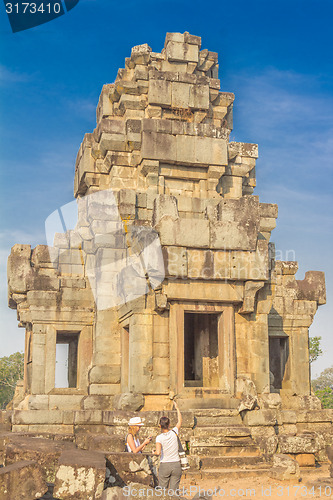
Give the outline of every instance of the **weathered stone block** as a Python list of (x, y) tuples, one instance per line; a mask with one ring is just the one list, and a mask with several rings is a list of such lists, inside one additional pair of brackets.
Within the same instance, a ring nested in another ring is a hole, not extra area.
[(260, 215), (261, 217), (268, 218), (272, 218), (276, 219), (278, 216), (278, 205), (276, 204), (262, 203), (259, 204)]
[(316, 453), (324, 447), (324, 443), (322, 438), (318, 435), (314, 433), (307, 434), (299, 435), (294, 436), (284, 435), (279, 436), (279, 449), (281, 453), (288, 453), (292, 454), (305, 453)]
[(318, 410), (314, 409), (310, 411), (306, 410), (299, 410), (297, 413), (297, 422), (302, 423), (317, 423), (321, 422), (332, 423), (333, 421), (333, 410), (331, 409), (324, 409)]
[(187, 277), (187, 250), (183, 247), (169, 246), (163, 248), (163, 253), (165, 269), (166, 276), (183, 277)]
[(179, 219), (175, 221), (171, 218), (165, 215), (156, 226), (160, 236), (160, 240), (162, 245), (198, 248), (209, 248), (209, 220), (191, 219)]
[(303, 299), (313, 301), (317, 301), (319, 305), (326, 303), (326, 297), (325, 276), (323, 272), (315, 271), (309, 271), (305, 273), (305, 280), (296, 280), (298, 287), (298, 294), (297, 299)]
[(229, 158), (233, 158), (239, 155), (240, 156), (244, 156), (252, 158), (258, 158), (258, 145), (256, 144), (245, 143), (235, 142), (230, 142), (228, 145), (228, 152)]
[(117, 410), (125, 410), (138, 411), (143, 408), (145, 400), (143, 394), (137, 393), (122, 393), (115, 396), (113, 402), (114, 408)]
[(82, 411), (76, 411), (74, 417), (74, 421), (75, 425), (86, 424), (101, 424), (103, 420), (103, 411), (101, 410), (86, 410)]
[(244, 417), (244, 424), (250, 426), (272, 426), (276, 425), (277, 421), (277, 414), (275, 410), (271, 410), (255, 410), (247, 412)]
[(171, 106), (171, 95), (172, 89), (171, 82), (164, 80), (149, 80), (148, 99), (148, 103), (152, 105), (167, 106)]
[(106, 396), (91, 395), (87, 396), (83, 396), (82, 398), (81, 405), (81, 409), (86, 410), (108, 410), (112, 409), (113, 405), (113, 397), (111, 396)]
[[(48, 439), (23, 437), (19, 435), (18, 439), (13, 439), (6, 445), (5, 460), (5, 465), (9, 465), (19, 461), (34, 461), (38, 463), (43, 470), (45, 479), (49, 482), (53, 482), (54, 480), (57, 463), (61, 453), (65, 450), (73, 449), (74, 447), (73, 443), (61, 441), (56, 441)], [(44, 431), (47, 432), (47, 427)]]
[[(216, 275), (214, 267), (215, 261), (215, 257), (214, 253), (210, 250), (196, 250), (192, 249), (187, 251), (188, 261), (188, 277), (196, 279), (200, 278), (207, 279), (216, 279)], [(219, 270), (221, 273), (221, 266)]]
[(194, 136), (184, 135), (176, 135), (176, 147), (174, 161), (182, 163), (197, 163), (196, 158), (196, 153), (195, 146), (196, 148), (195, 140), (196, 138)]
[(154, 201), (153, 216), (152, 220), (154, 225), (158, 223), (163, 216), (169, 216), (177, 220), (178, 216), (177, 200), (174, 196), (164, 195), (158, 195)]
[(156, 457), (151, 457), (145, 454), (112, 453), (107, 455), (107, 482), (114, 487), (131, 483), (138, 483), (153, 486), (157, 484), (156, 470), (154, 465), (156, 462)]
[(44, 478), (43, 472), (39, 464), (33, 461), (20, 461), (0, 469), (0, 498), (3, 500), (23, 499), (28, 500), (37, 499), (43, 496), (48, 490), (48, 486)]
[(278, 437), (275, 432), (275, 428), (272, 426), (265, 426), (259, 425), (261, 426), (254, 426), (250, 428), (251, 435), (254, 440), (265, 454), (272, 455), (276, 452), (278, 444)]
[(98, 451), (109, 452), (123, 452), (125, 447), (125, 431), (122, 435), (96, 434), (88, 434), (85, 445), (85, 449)]
[(26, 402), (26, 408), (24, 409), (33, 410), (48, 410), (49, 408), (49, 396), (47, 395), (30, 395), (27, 401)]
[(197, 136), (195, 139), (195, 157), (196, 163), (207, 165), (227, 165), (227, 142), (222, 138), (207, 137), (203, 137)]
[(257, 237), (259, 229), (259, 206), (257, 197), (249, 196), (238, 199), (231, 199), (223, 200), (216, 206), (216, 219), (211, 222), (210, 234), (211, 232), (210, 240), (211, 248), (215, 248), (239, 250), (246, 250), (255, 251), (257, 243)]
[(60, 456), (56, 474), (54, 490), (53, 494), (55, 498), (85, 500), (96, 500), (101, 498), (104, 486), (104, 482), (106, 469), (106, 464), (104, 454), (99, 452), (79, 450), (64, 451)]
[(55, 267), (58, 259), (58, 255), (59, 251), (58, 248), (50, 247), (46, 245), (37, 245), (32, 252), (31, 261), (35, 268), (51, 267)]
[(99, 365), (92, 368), (89, 373), (89, 379), (91, 383), (101, 384), (105, 383), (109, 384), (116, 384), (120, 383), (121, 374), (120, 365)]
[(299, 465), (297, 461), (287, 455), (283, 454), (276, 454), (273, 458), (273, 466), (270, 472), (270, 477), (279, 480), (288, 480), (292, 479), (297, 480), (300, 478), (300, 474)]
[(197, 45), (188, 44), (175, 41), (169, 41), (166, 45), (166, 56), (169, 61), (180, 61), (193, 62), (197, 63), (199, 59), (199, 49)]
[(167, 32), (166, 34), (164, 48), (166, 48), (167, 44), (171, 41), (180, 43), (184, 43), (185, 41), (185, 34), (180, 33), (176, 32), (172, 32), (172, 33)]
[(142, 146), (141, 151), (143, 159), (144, 158), (155, 160), (172, 160), (176, 161), (176, 137), (166, 134), (154, 132), (150, 132), (142, 131)]
[(125, 135), (126, 131), (126, 125), (124, 121), (123, 120), (119, 120), (107, 118), (108, 119), (102, 119), (97, 128), (95, 132), (96, 140), (98, 142), (100, 141), (102, 133), (112, 134), (116, 134)]
[(15, 410), (13, 414), (12, 420), (13, 424), (18, 425), (22, 424), (26, 425), (39, 423), (40, 424), (44, 423), (49, 424), (63, 424), (63, 412), (59, 410), (51, 410), (53, 411), (45, 410), (39, 410), (38, 412), (34, 410)]
[(286, 424), (296, 424), (297, 420), (298, 420), (298, 416), (295, 411), (289, 410), (282, 410), (279, 414), (278, 419), (280, 416), (281, 420), (281, 423)]
[(190, 106), (190, 87), (193, 87), (192, 86), (186, 83), (176, 82), (172, 82), (172, 86), (171, 103), (172, 107), (179, 108), (189, 108)]
[(150, 55), (152, 52), (151, 46), (150, 48), (149, 45), (145, 43), (145, 44), (138, 45), (132, 48), (131, 55), (131, 59), (134, 63), (139, 65), (143, 65), (148, 63), (150, 59)]
[(31, 245), (21, 245), (17, 244), (12, 247), (10, 255), (8, 259), (7, 272), (8, 283), (9, 293), (22, 293), (27, 290), (26, 283), (28, 277), (31, 272), (31, 266), (30, 262), (31, 252)]
[(189, 107), (195, 109), (199, 109), (208, 110), (209, 108), (209, 86), (207, 85), (191, 85), (190, 87), (189, 100)]

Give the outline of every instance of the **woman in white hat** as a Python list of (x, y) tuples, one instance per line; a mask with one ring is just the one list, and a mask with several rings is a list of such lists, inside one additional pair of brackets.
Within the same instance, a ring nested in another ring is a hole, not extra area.
[(126, 451), (136, 453), (140, 453), (145, 447), (153, 438), (150, 436), (144, 440), (144, 441), (141, 445), (138, 437), (138, 433), (141, 427), (144, 425), (140, 417), (134, 417), (129, 420), (128, 425), (128, 433), (126, 437)]

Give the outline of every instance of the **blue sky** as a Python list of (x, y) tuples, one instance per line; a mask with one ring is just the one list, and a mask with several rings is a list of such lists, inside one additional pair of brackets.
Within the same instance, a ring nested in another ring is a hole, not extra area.
[(271, 235), (281, 259), (291, 260), (294, 255), (299, 264), (298, 279), (303, 279), (306, 270), (322, 270), (326, 272), (327, 305), (320, 308), (310, 331), (311, 335), (321, 335), (324, 354), (314, 365), (313, 372), (319, 374), (321, 370), (333, 364), (333, 303), (332, 234), (333, 82), (331, 25), (333, 14), (332, 0), (264, 0), (244, 0), (200, 2), (196, 0), (121, 2), (109, 0), (80, 0), (79, 4), (67, 14), (47, 24), (13, 35), (2, 3), (0, 7), (0, 123), (1, 158), (0, 307), (0, 357), (23, 348), (24, 331), (17, 328), (16, 312), (7, 309), (6, 262), (11, 246), (16, 243), (45, 243), (44, 220), (54, 209), (73, 200), (73, 178), (75, 157), (84, 134), (95, 128), (95, 110), (102, 85), (114, 81), (118, 68), (123, 66), (132, 46), (147, 42), (154, 51), (162, 51), (166, 31), (188, 32), (202, 37), (202, 47), (219, 53), (221, 90), (235, 92), (233, 140), (258, 143), (260, 156), (257, 165), (257, 187), (255, 191), (263, 202), (279, 203), (278, 225)]

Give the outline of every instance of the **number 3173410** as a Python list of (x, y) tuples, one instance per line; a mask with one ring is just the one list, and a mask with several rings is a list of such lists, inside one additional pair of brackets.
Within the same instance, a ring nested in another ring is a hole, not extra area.
[(28, 13), (32, 14), (37, 13), (44, 13), (44, 12), (49, 14), (53, 13), (55, 14), (59, 14), (61, 10), (61, 3), (39, 3), (39, 4), (27, 2), (28, 3), (22, 2), (24, 3), (6, 3), (6, 14), (23, 14)]

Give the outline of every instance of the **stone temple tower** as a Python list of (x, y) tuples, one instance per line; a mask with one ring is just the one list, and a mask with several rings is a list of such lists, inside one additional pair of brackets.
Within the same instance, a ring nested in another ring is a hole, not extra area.
[[(168, 33), (162, 53), (156, 53), (146, 44), (134, 47), (114, 83), (103, 86), (97, 108), (97, 124), (94, 131), (85, 135), (77, 156), (74, 186), (75, 201), (51, 215), (46, 224), (49, 246), (14, 245), (8, 263), (9, 307), (16, 309), (19, 322), (26, 331), (24, 385), (18, 389), (13, 402), (15, 428), (23, 430), (26, 424), (41, 429), (43, 424), (64, 425), (71, 430), (77, 410), (112, 410), (126, 404), (130, 409), (159, 410), (167, 408), (175, 394), (182, 408), (237, 408), (246, 395), (276, 401), (288, 408), (302, 408), (306, 404), (319, 405), (310, 392), (308, 330), (318, 306), (325, 303), (324, 273), (309, 270), (302, 281), (294, 279), (298, 263), (276, 261), (270, 233), (276, 226), (277, 205), (262, 203), (254, 194), (257, 145), (228, 141), (233, 125), (233, 93), (220, 91), (217, 54), (201, 48), (201, 38), (187, 33)], [(67, 366), (64, 386), (56, 385), (56, 353), (59, 345), (66, 346)], [(69, 223), (73, 212), (79, 215), (74, 225)]]

